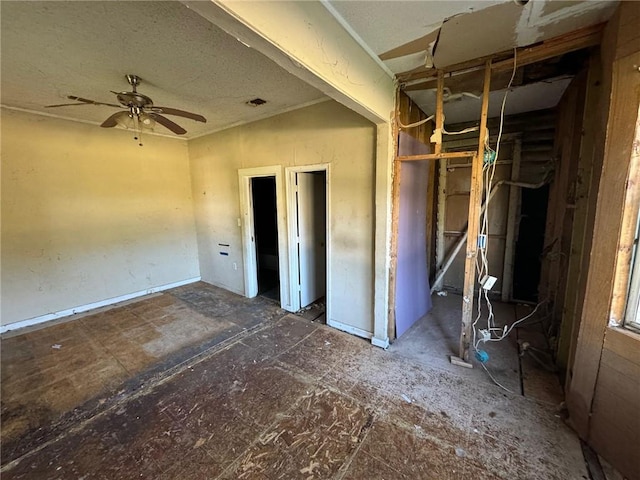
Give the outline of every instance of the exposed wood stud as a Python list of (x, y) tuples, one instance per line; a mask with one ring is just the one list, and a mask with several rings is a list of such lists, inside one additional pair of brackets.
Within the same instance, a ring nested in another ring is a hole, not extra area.
[(393, 149), (392, 190), (392, 207), (391, 230), (389, 288), (388, 313), (388, 335), (390, 340), (395, 339), (395, 303), (397, 256), (397, 244), (399, 209), (400, 166), (398, 159), (398, 146), (399, 124), (400, 116), (403, 111), (401, 99), (403, 100), (401, 92), (397, 91), (396, 102), (394, 115), (392, 123), (392, 136), (394, 144)]
[(425, 160), (433, 160), (445, 158), (466, 158), (475, 156), (476, 152), (474, 151), (463, 151), (461, 152), (445, 152), (429, 154), (418, 155), (402, 156), (398, 156), (398, 160), (402, 161)]
[(440, 154), (442, 150), (443, 124), (444, 122), (443, 113), (444, 91), (444, 75), (442, 71), (439, 70), (437, 80), (436, 107), (435, 119), (436, 125), (434, 134), (435, 136), (435, 140), (434, 154)]
[[(448, 160), (442, 157), (439, 161), (438, 205), (437, 214), (437, 228), (436, 251), (436, 271), (441, 271), (445, 257), (445, 232), (446, 202), (447, 166)], [(443, 277), (434, 284), (432, 288), (437, 291), (442, 290), (443, 284)]]
[(488, 107), (490, 90), (491, 70), (491, 60), (487, 60), (485, 67), (485, 73), (477, 154), (473, 158), (473, 165), (471, 175), (471, 190), (469, 202), (468, 227), (468, 237), (466, 253), (462, 313), (462, 321), (459, 345), (459, 357), (465, 361), (469, 362), (469, 351), (471, 335), (477, 252), (477, 241), (480, 220), (479, 216), (481, 208), (483, 187), (482, 169), (487, 128)]

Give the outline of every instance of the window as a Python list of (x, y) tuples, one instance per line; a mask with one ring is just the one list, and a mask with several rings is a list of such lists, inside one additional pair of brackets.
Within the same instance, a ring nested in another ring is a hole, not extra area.
[(640, 215), (639, 215), (633, 247), (633, 252), (627, 301), (627, 304), (624, 323), (626, 327), (632, 328), (640, 331), (640, 251), (639, 247), (640, 223)]

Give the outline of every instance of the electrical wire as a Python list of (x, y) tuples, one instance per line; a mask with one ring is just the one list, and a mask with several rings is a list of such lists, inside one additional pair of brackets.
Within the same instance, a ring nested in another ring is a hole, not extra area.
[(509, 393), (514, 394), (516, 393), (499, 383), (483, 363), (481, 363), (482, 366), (494, 383), (501, 388), (508, 392)]
[[(487, 290), (480, 285), (478, 296), (478, 302), (477, 315), (473, 324), (473, 343), (474, 349), (477, 354), (479, 344), (488, 341), (501, 341), (511, 332), (514, 327), (532, 316), (537, 310), (540, 304), (527, 316), (514, 322), (509, 328), (500, 329), (495, 327), (495, 318), (492, 305)], [(517, 68), (517, 49), (514, 47), (514, 60), (512, 73), (501, 104), (499, 128), (495, 151), (489, 144), (489, 132), (487, 128), (484, 140), (483, 138), (485, 152), (489, 152), (491, 160), (483, 164), (482, 173), (487, 197), (492, 190), (504, 126), (505, 110), (507, 98), (514, 81)], [(479, 245), (480, 262), (476, 256), (476, 268), (479, 282), (483, 279), (485, 275), (489, 275), (489, 260), (487, 255), (489, 244), (489, 211), (488, 204), (480, 216), (480, 231), (477, 241)], [(482, 317), (482, 301), (483, 295), (487, 306), (487, 327), (481, 339), (477, 339), (478, 324)], [(507, 391), (512, 392), (498, 383), (481, 361), (482, 366), (496, 384)], [(496, 331), (501, 331), (501, 334), (496, 334)], [(484, 158), (479, 160), (484, 162)]]
[(497, 342), (502, 340), (507, 337), (516, 326), (530, 318), (537, 312), (538, 308), (546, 302), (546, 299), (537, 304), (533, 311), (524, 317), (514, 322), (511, 326), (507, 328), (506, 326), (502, 329), (503, 331), (502, 335), (497, 338), (493, 338), (483, 339), (479, 341)]
[(426, 123), (431, 120), (436, 116), (432, 115), (424, 119), (407, 125), (405, 125), (401, 122), (399, 118), (397, 120), (398, 125), (402, 128), (412, 128), (420, 126)]

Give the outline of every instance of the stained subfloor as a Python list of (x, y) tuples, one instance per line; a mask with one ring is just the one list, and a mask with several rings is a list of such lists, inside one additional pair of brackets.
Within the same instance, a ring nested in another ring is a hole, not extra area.
[[(154, 313), (141, 307), (154, 298), (117, 308), (137, 318), (148, 315), (130, 349), (119, 355), (117, 345), (104, 346), (107, 338), (132, 339), (130, 323), (113, 314), (101, 318), (91, 315), (77, 321), (2, 340), (3, 479), (125, 479), (138, 478), (161, 479), (403, 479), (588, 479), (577, 437), (566, 427), (549, 403), (506, 392), (496, 385), (373, 347), (369, 342), (277, 309), (272, 303), (246, 300), (202, 283), (153, 297), (168, 304)], [(82, 345), (89, 345), (106, 358), (117, 358), (124, 374), (109, 381), (90, 381), (99, 355), (81, 360)], [(173, 321), (200, 324), (201, 334), (177, 333), (178, 325), (163, 337), (160, 319), (165, 308), (181, 310)], [(69, 412), (39, 416), (26, 407), (31, 401), (46, 411), (69, 384), (77, 394), (61, 410), (76, 402)], [(78, 377), (53, 390), (48, 370), (75, 371)], [(128, 364), (121, 360), (142, 351), (154, 359)], [(11, 418), (23, 418), (11, 435), (5, 436)], [(170, 340), (175, 334), (182, 346), (170, 347), (158, 338)], [(55, 358), (66, 349), (77, 349), (74, 357)], [(33, 380), (19, 383), (30, 367)], [(82, 390), (82, 375), (87, 377), (88, 390)], [(109, 333), (102, 334), (86, 325), (98, 326)], [(66, 336), (51, 333), (59, 327)], [(156, 331), (147, 338), (141, 331)]]

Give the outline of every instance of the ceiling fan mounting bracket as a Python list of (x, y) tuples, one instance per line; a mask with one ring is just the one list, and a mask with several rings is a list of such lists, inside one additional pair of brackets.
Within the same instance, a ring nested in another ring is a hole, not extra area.
[(136, 87), (141, 84), (140, 79), (137, 75), (132, 74), (128, 74), (125, 76), (128, 82), (132, 87), (133, 88), (133, 92), (136, 92)]

